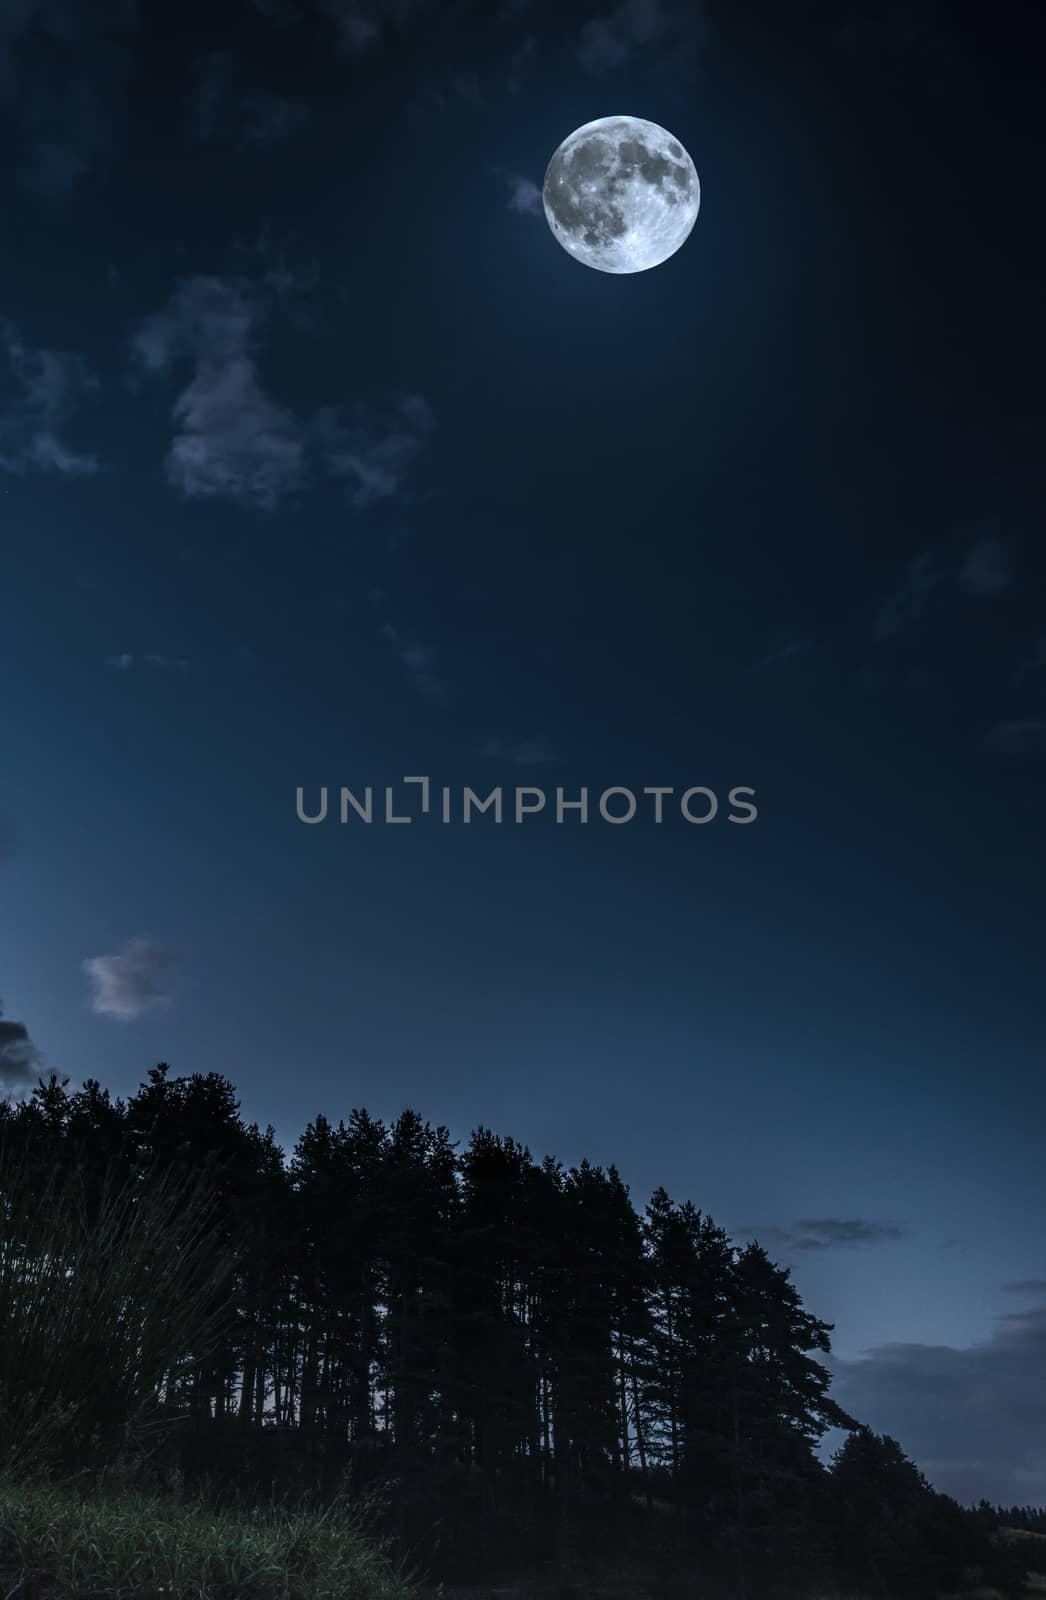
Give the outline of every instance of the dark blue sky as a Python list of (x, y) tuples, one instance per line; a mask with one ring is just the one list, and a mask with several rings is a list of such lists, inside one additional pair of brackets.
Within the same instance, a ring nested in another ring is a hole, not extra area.
[[(5, 224), (0, 242), (0, 1000), (0, 1058), (14, 1093), (50, 1068), (130, 1093), (155, 1061), (232, 1077), (246, 1112), (291, 1143), (312, 1115), (416, 1108), (461, 1136), (481, 1122), (566, 1159), (618, 1163), (640, 1206), (657, 1182), (788, 1260), (813, 1311), (835, 1321), (840, 1400), (911, 1450), (935, 1483), (963, 1497), (1046, 1500), (1046, 1415), (1028, 1402), (1046, 1350), (1042, 877), (1046, 747), (1042, 229), (1041, 21), (1017, 7), (1004, 29), (970, 7), (688, 6), (645, 0), (585, 7), (267, 0), (226, 7), (20, 1), (0, 17)], [(681, 252), (651, 272), (613, 278), (573, 262), (547, 229), (537, 194), (549, 156), (576, 125), (623, 110), (663, 124), (688, 147), (702, 179), (702, 213)], [(557, 789), (708, 785), (723, 803), (711, 824), (568, 822), (302, 826), (294, 792), (397, 784), (408, 773), (451, 786)], [(726, 791), (754, 787), (758, 820), (729, 825)]]

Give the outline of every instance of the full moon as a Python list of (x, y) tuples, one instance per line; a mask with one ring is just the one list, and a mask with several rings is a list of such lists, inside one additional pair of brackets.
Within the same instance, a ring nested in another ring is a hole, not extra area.
[(640, 118), (623, 115), (603, 118), (580, 126), (563, 141), (550, 160), (543, 183), (544, 210), (553, 235), (574, 258), (597, 270), (617, 274), (640, 272), (664, 262), (684, 244), (696, 221), (700, 202), (700, 185), (696, 168), (685, 148), (663, 127)]

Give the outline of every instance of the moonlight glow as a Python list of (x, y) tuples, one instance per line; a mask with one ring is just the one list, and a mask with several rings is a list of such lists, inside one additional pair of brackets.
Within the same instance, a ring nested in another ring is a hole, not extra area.
[(562, 142), (550, 161), (544, 178), (543, 199), (546, 217), (557, 240), (576, 259), (597, 270), (618, 274), (638, 272), (660, 264), (677, 251), (693, 229), (700, 203), (700, 185), (694, 163), (679, 141), (657, 123), (622, 115), (599, 119), (579, 127)]

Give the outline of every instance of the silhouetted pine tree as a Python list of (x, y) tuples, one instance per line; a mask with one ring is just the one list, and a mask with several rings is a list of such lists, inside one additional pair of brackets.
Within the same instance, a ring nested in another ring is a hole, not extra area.
[(446, 1420), (449, 1453), (460, 1462), (473, 1462), (483, 1471), (494, 1499), (499, 1479), (508, 1476), (516, 1493), (532, 1483), (540, 1449), (539, 1381), (540, 1359), (534, 1320), (538, 1289), (535, 1272), (542, 1245), (532, 1214), (533, 1162), (528, 1150), (483, 1128), (476, 1130), (461, 1160), (461, 1207), (457, 1230), (453, 1277), (450, 1379)]
[[(161, 1063), (125, 1103), (90, 1080), (75, 1092), (53, 1075), (17, 1106), (0, 1102), (0, 1141), (6, 1161), (39, 1185), (58, 1169), (74, 1174), (85, 1217), (101, 1214), (107, 1192), (163, 1175), (207, 1180), (209, 1251), (222, 1266), (207, 1289), (206, 1340), (188, 1329), (156, 1381), (156, 1401), (181, 1423), (168, 1457), (187, 1472), (269, 1488), (330, 1489), (350, 1470), (358, 1487), (384, 1483), (400, 1533), (414, 1543), (437, 1524), (444, 1546), (482, 1548), (500, 1538), (570, 1554), (593, 1520), (621, 1520), (658, 1501), (673, 1503), (680, 1536), (732, 1549), (742, 1595), (761, 1561), (796, 1562), (831, 1534), (843, 1559), (860, 1560), (866, 1578), (927, 1564), (942, 1537), (960, 1547), (974, 1518), (933, 1495), (895, 1444), (855, 1431), (827, 1474), (815, 1449), (827, 1426), (857, 1429), (829, 1397), (829, 1326), (807, 1312), (789, 1276), (755, 1242), (739, 1249), (706, 1214), (658, 1189), (639, 1215), (617, 1170), (585, 1162), (568, 1169), (482, 1127), (459, 1153), (446, 1131), (407, 1109), (388, 1127), (359, 1110), (336, 1124), (317, 1114), (286, 1159), (273, 1130), (244, 1124), (233, 1085), (218, 1073), (177, 1077)], [(18, 1255), (8, 1251), (9, 1287), (17, 1294)], [(1039, 1527), (1032, 1512), (1011, 1512), (1015, 1525)]]

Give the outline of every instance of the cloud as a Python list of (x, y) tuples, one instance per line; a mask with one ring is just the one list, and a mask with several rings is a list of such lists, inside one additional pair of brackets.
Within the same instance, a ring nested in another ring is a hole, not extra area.
[(1041, 668), (1046, 667), (1046, 637), (1038, 639), (1032, 654), (1027, 661), (1023, 662), (1018, 669), (1016, 676), (1018, 682), (1020, 682), (1031, 673), (1035, 673)]
[(1008, 545), (1003, 541), (993, 537), (985, 537), (976, 541), (970, 546), (959, 572), (959, 583), (968, 594), (976, 596), (986, 596), (1001, 593), (1010, 586), (1010, 557)]
[(896, 636), (906, 627), (920, 619), (926, 611), (930, 596), (944, 583), (944, 573), (940, 566), (937, 551), (927, 550), (911, 561), (906, 569), (900, 587), (881, 604), (874, 621), (874, 636), (881, 641)]
[(319, 10), (335, 24), (342, 46), (351, 54), (364, 53), (377, 46), (390, 33), (403, 32), (408, 24), (425, 8), (421, 0), (319, 0)]
[(256, 148), (267, 149), (288, 139), (302, 127), (309, 114), (304, 103), (261, 89), (252, 89), (245, 92), (240, 111), (242, 136)]
[(1016, 1294), (1026, 1298), (1046, 1298), (1046, 1278), (1041, 1279), (1029, 1279), (1003, 1284), (1004, 1292)]
[(517, 766), (526, 767), (555, 763), (558, 758), (545, 741), (539, 738), (527, 739), (509, 739), (498, 737), (491, 737), (484, 741), (483, 754), (494, 760), (505, 761)]
[(28, 157), (18, 169), (18, 185), (41, 198), (54, 200), (65, 194), (90, 169), (91, 163), (83, 151), (70, 142), (53, 138), (38, 140), (31, 148)]
[(474, 71), (453, 70), (443, 78), (429, 80), (418, 98), (407, 103), (405, 110), (412, 123), (425, 119), (432, 110), (444, 115), (457, 106), (465, 105), (475, 109), (485, 104), (485, 92), (483, 84)]
[(170, 1004), (170, 997), (160, 988), (158, 980), (175, 965), (173, 955), (146, 939), (135, 939), (128, 942), (119, 954), (89, 958), (81, 963), (94, 988), (90, 1006), (95, 1013), (126, 1021), (134, 1020), (153, 1007)]
[(279, 21), (310, 21), (318, 16), (334, 24), (341, 47), (350, 55), (362, 55), (378, 47), (388, 36), (404, 32), (415, 17), (428, 8), (425, 0), (254, 0), (255, 9)]
[(30, 1038), (26, 1026), (21, 1023), (4, 1020), (2, 1003), (0, 1006), (0, 1096), (25, 1090), (39, 1077), (43, 1057)]
[(709, 31), (703, 7), (696, 3), (683, 7), (665, 7), (660, 0), (623, 0), (614, 9), (591, 18), (582, 26), (578, 37), (577, 58), (583, 69), (594, 76), (602, 76), (632, 62), (637, 55), (656, 47), (670, 47), (675, 55), (690, 53), (704, 44)]
[(269, 512), (306, 482), (305, 433), (292, 413), (275, 402), (261, 385), (256, 362), (259, 331), (267, 311), (266, 298), (248, 284), (199, 275), (180, 284), (168, 305), (145, 320), (134, 338), (134, 353), (147, 372), (164, 376), (180, 367), (191, 366), (193, 376), (174, 402), (172, 414), (176, 429), (165, 463), (169, 482), (187, 498), (221, 497)]
[(395, 652), (418, 692), (425, 698), (434, 702), (443, 702), (446, 698), (446, 685), (434, 670), (435, 662), (434, 652), (427, 646), (405, 638), (393, 624), (387, 622), (382, 625), (381, 632)]
[(541, 189), (534, 181), (526, 177), (514, 176), (509, 179), (510, 192), (507, 204), (509, 209), (519, 213), (539, 216), (543, 215), (544, 209)]
[(213, 52), (198, 63), (195, 70), (193, 87), (188, 106), (186, 131), (190, 142), (206, 142), (215, 137), (219, 128), (225, 120), (226, 102), (230, 78), (234, 69), (234, 58), (227, 52)]
[(81, 354), (35, 348), (26, 343), (13, 322), (0, 319), (0, 348), (4, 352), (19, 396), (15, 404), (0, 413), (0, 469), (19, 473), (36, 469), (74, 475), (92, 474), (99, 469), (95, 456), (78, 453), (66, 444), (60, 435), (83, 395), (97, 390), (99, 386)]
[(189, 666), (188, 658), (169, 656), (154, 652), (145, 652), (142, 659), (147, 665), (163, 669), (172, 669), (182, 671), (187, 670)]
[(522, 87), (525, 74), (533, 64), (537, 55), (537, 41), (533, 34), (528, 33), (509, 57), (507, 84), (508, 93), (515, 95), (519, 93)]
[(267, 219), (252, 239), (233, 239), (233, 249), (250, 263), (248, 270), (255, 273), (257, 287), (255, 291), (265, 311), (277, 311), (302, 332), (308, 332), (324, 326), (322, 315), (315, 303), (315, 294), (321, 283), (322, 273), (319, 263), (314, 257), (307, 262), (288, 260), (288, 243), (275, 238), (271, 224)]
[(923, 618), (934, 595), (955, 584), (970, 597), (996, 596), (1011, 587), (1009, 542), (989, 534), (978, 538), (969, 545), (957, 568), (953, 559), (944, 564), (938, 551), (932, 549), (922, 552), (908, 564), (899, 587), (882, 602), (875, 617), (873, 634), (880, 641), (894, 637)]
[(166, 474), (177, 491), (189, 498), (218, 497), (269, 512), (312, 480), (317, 462), (331, 477), (348, 483), (351, 503), (360, 509), (405, 495), (408, 478), (434, 432), (435, 418), (429, 403), (419, 394), (405, 394), (385, 413), (358, 404), (347, 421), (335, 406), (323, 407), (308, 425), (272, 397), (261, 383), (258, 362), (262, 331), (277, 304), (285, 310), (299, 291), (307, 293), (317, 282), (312, 268), (296, 273), (283, 263), (273, 266), (271, 241), (263, 240), (254, 248), (269, 262), (259, 281), (197, 276), (180, 283), (168, 304), (143, 322), (133, 338), (133, 351), (141, 369), (157, 378), (188, 371), (189, 380), (173, 403), (174, 435), (166, 459)]
[(249, 87), (240, 82), (237, 58), (231, 52), (217, 51), (205, 57), (199, 65), (187, 117), (188, 138), (195, 143), (227, 142), (239, 144), (246, 143), (260, 149), (268, 149), (286, 140), (305, 123), (308, 113), (304, 104), (257, 86)]
[(785, 1228), (773, 1226), (760, 1230), (746, 1229), (741, 1231), (747, 1238), (756, 1236), (777, 1248), (798, 1251), (807, 1251), (833, 1249), (851, 1249), (888, 1242), (896, 1242), (906, 1237), (906, 1230), (898, 1223), (860, 1219), (822, 1218), (800, 1220)]
[(17, 131), (15, 148), (23, 152), (15, 173), (18, 188), (45, 200), (58, 201), (105, 158), (117, 141), (124, 88), (134, 60), (128, 47), (137, 22), (134, 0), (16, 0), (0, 8), (0, 99), (6, 100)]
[(457, 72), (452, 75), (450, 82), (450, 87), (455, 98), (473, 106), (477, 106), (483, 103), (483, 92), (477, 75), (472, 72)]
[(988, 731), (985, 742), (991, 748), (1005, 753), (1016, 754), (1035, 751), (1043, 748), (1046, 725), (1041, 719), (1029, 718), (1001, 721)]
[(133, 338), (134, 352), (146, 370), (155, 374), (167, 374), (178, 361), (198, 363), (208, 358), (220, 364), (239, 358), (255, 336), (263, 309), (249, 285), (206, 276), (196, 276), (181, 282), (166, 307), (146, 318)]
[(220, 363), (204, 360), (190, 383), (174, 403), (173, 416), (178, 427), (167, 458), (167, 478), (186, 498), (219, 496), (269, 510), (305, 482), (304, 448), (299, 424), (290, 412), (279, 405), (262, 389), (254, 360), (245, 355)]
[(984, 1495), (998, 1505), (1024, 1502), (1046, 1498), (1046, 1391), (1041, 1382), (1046, 1359), (1046, 1305), (1003, 1315), (989, 1340), (966, 1348), (910, 1344), (876, 1346), (856, 1361), (832, 1360), (834, 1397), (850, 1414), (899, 1439), (937, 1488), (968, 1504)]
[(315, 438), (327, 471), (335, 478), (348, 481), (350, 501), (359, 509), (403, 495), (409, 475), (422, 455), (435, 428), (435, 417), (426, 399), (415, 394), (401, 398), (390, 413), (382, 415), (367, 414), (358, 407), (351, 423), (342, 422), (335, 408), (323, 408), (315, 422)]
[(753, 662), (748, 670), (750, 674), (756, 674), (782, 667), (790, 663), (806, 659), (822, 653), (822, 646), (810, 639), (800, 638), (788, 640)]
[[(187, 670), (190, 664), (187, 658), (169, 656), (154, 652), (144, 652), (140, 660), (148, 666), (165, 669)], [(106, 666), (119, 670), (129, 670), (135, 663), (135, 655), (126, 652), (104, 658)]]

